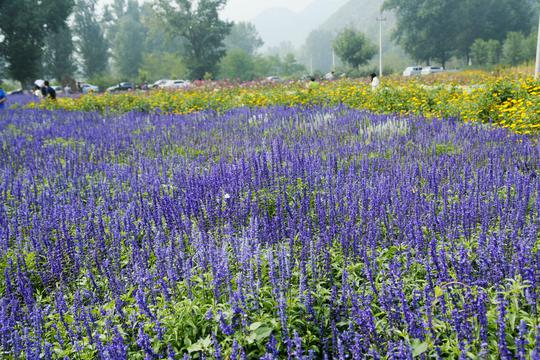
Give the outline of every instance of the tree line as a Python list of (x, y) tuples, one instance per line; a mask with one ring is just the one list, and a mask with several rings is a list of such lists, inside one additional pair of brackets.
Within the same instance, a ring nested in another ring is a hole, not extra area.
[(395, 11), (397, 15), (397, 25), (393, 37), (414, 59), (428, 64), (432, 61), (437, 61), (444, 66), (452, 57), (458, 57), (476, 65), (492, 65), (501, 62), (515, 65), (531, 58), (535, 48), (532, 44), (536, 39), (535, 25), (538, 18), (535, 14), (538, 4), (537, 0), (464, 0), (460, 1), (450, 0), (385, 0), (383, 10)]
[[(227, 0), (155, 0), (141, 4), (136, 0), (115, 0), (103, 9), (97, 9), (97, 0), (0, 0), (0, 61), (0, 71), (28, 86), (35, 78), (47, 77), (63, 83), (75, 77), (81, 77), (103, 86), (120, 80), (151, 81), (163, 78), (187, 78), (192, 79), (225, 78), (245, 81), (272, 75), (288, 77), (299, 76), (318, 69), (329, 69), (333, 67), (332, 52), (353, 69), (365, 64), (376, 54), (376, 48), (365, 35), (349, 27), (337, 33), (317, 29), (309, 35), (303, 48), (303, 64), (299, 62), (292, 47), (285, 44), (281, 49), (271, 49), (264, 55), (258, 53), (263, 43), (254, 25), (248, 22), (231, 22), (221, 19), (219, 15)], [(426, 64), (436, 61), (444, 65), (452, 58), (461, 58), (467, 63), (484, 66), (505, 63), (515, 65), (534, 57), (536, 34), (533, 13), (539, 9), (536, 0), (385, 0), (382, 9), (396, 13), (397, 22), (393, 37), (413, 59)]]
[(165, 78), (187, 78), (191, 79), (226, 78), (245, 80), (275, 74), (287, 76), (303, 73), (305, 69), (292, 54), (262, 56), (256, 52), (264, 44), (253, 24), (246, 22), (233, 23), (220, 18), (219, 13), (227, 0), (200, 0), (196, 2), (188, 0), (157, 0), (141, 4), (136, 0), (115, 0), (103, 9), (98, 9), (97, 0), (22, 0), (18, 1), (0, 0), (0, 55), (6, 63), (5, 74), (27, 86), (39, 77), (53, 78), (62, 83), (81, 76), (99, 85), (122, 80), (149, 81)]

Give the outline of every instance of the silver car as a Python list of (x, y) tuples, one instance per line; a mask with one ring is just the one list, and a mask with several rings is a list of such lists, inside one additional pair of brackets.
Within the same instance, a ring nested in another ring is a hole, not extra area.
[(420, 66), (410, 66), (412, 67), (407, 67), (403, 72), (403, 76), (407, 76), (420, 75), (422, 70), (422, 67)]
[(81, 90), (83, 94), (93, 93), (94, 92), (98, 92), (99, 90), (98, 86), (93, 85), (89, 84), (82, 84), (81, 86)]

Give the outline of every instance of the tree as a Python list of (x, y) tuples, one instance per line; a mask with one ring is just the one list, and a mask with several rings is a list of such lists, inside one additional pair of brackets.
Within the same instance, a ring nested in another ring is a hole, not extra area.
[(308, 36), (304, 48), (304, 63), (312, 64), (314, 70), (318, 70), (325, 73), (331, 70), (333, 64), (332, 61), (332, 45), (334, 38), (333, 34), (331, 32), (323, 30), (313, 30)]
[(222, 78), (238, 80), (242, 81), (253, 80), (255, 76), (253, 57), (244, 50), (239, 48), (233, 48), (227, 52), (226, 56), (222, 58), (220, 65), (220, 74)]
[(416, 60), (421, 60), (429, 64), (432, 59), (439, 60), (443, 66), (452, 55), (456, 47), (456, 39), (458, 35), (458, 15), (455, 2), (450, 0), (386, 0), (383, 5), (383, 9), (396, 10), (397, 22), (396, 29), (393, 34), (393, 38), (401, 44), (407, 53)]
[(385, 0), (383, 9), (395, 10), (397, 17), (397, 25), (393, 36), (413, 58), (429, 63), (430, 59), (438, 59), (443, 65), (454, 53), (469, 58), (471, 46), (476, 39), (494, 39), (502, 42), (509, 31), (528, 31), (530, 27), (532, 1), (498, 0), (465, 0), (461, 1), (447, 0)]
[(502, 43), (508, 32), (513, 31), (527, 32), (530, 30), (531, 22), (532, 3), (527, 1), (503, 0), (467, 0), (469, 1), (453, 2), (453, 6), (456, 6), (457, 17), (458, 21), (456, 26), (457, 30), (456, 43), (456, 51), (460, 54), (468, 58), (471, 45), (477, 39), (482, 39), (487, 40), (492, 39), (497, 40)]
[(158, 9), (161, 15), (166, 21), (170, 27), (171, 31), (180, 34), (186, 41), (184, 58), (191, 77), (197, 79), (202, 79), (207, 74), (215, 74), (220, 60), (225, 54), (224, 39), (229, 33), (233, 23), (224, 21), (219, 18), (219, 12), (225, 4), (227, 0), (200, 0), (196, 2), (196, 9), (190, 0), (158, 0)]
[(282, 64), (282, 68), (279, 74), (287, 77), (296, 76), (300, 75), (306, 71), (305, 66), (299, 63), (295, 57), (293, 53), (288, 53), (283, 59)]
[(280, 57), (277, 55), (270, 55), (266, 56), (255, 56), (253, 59), (255, 75), (257, 77), (264, 77), (276, 75), (281, 75), (282, 70), (283, 66)]
[(186, 77), (188, 73), (187, 69), (181, 58), (177, 54), (165, 52), (161, 53), (148, 53), (143, 55), (143, 61), (139, 70), (139, 77), (143, 79), (181, 79)]
[(75, 25), (74, 29), (77, 36), (76, 46), (82, 62), (83, 73), (88, 77), (93, 77), (104, 74), (107, 70), (109, 57), (108, 46), (102, 27), (96, 19), (96, 11), (95, 13), (96, 0), (78, 0), (76, 8), (74, 21)]
[(537, 42), (538, 31), (532, 31), (529, 36), (525, 39), (524, 46), (524, 54), (525, 60), (534, 60), (536, 56), (536, 52)]
[(278, 46), (273, 46), (268, 49), (266, 53), (272, 56), (285, 57), (287, 54), (292, 53), (292, 54), (296, 53), (294, 45), (289, 41), (281, 41)]
[(478, 39), (471, 45), (470, 53), (472, 60), (475, 65), (485, 65), (489, 66), (497, 64), (499, 61), (501, 50), (501, 46), (498, 40), (488, 40)]
[(44, 70), (47, 76), (56, 79), (57, 81), (64, 82), (71, 78), (76, 70), (75, 62), (73, 56), (74, 48), (71, 30), (66, 24), (53, 33), (48, 35), (45, 42)]
[(234, 23), (228, 36), (225, 38), (224, 43), (227, 50), (234, 49), (241, 49), (249, 55), (254, 55), (255, 53), (264, 43), (253, 24), (248, 22), (237, 22), (239, 23)]
[(184, 53), (185, 45), (185, 40), (180, 36), (170, 31), (167, 31), (167, 25), (159, 15), (149, 3), (145, 2), (141, 8), (141, 18), (145, 28), (146, 34), (144, 44), (144, 50), (145, 54), (152, 53), (152, 54), (171, 53), (176, 53), (178, 57)]
[(8, 71), (10, 76), (24, 85), (28, 85), (39, 76), (42, 60), (42, 51), (47, 34), (56, 31), (65, 24), (67, 18), (72, 10), (73, 0), (50, 0), (46, 1), (36, 0), (24, 0), (12, 1), (0, 0), (0, 35), (4, 38), (0, 45), (0, 51), (8, 62)]
[(520, 64), (526, 60), (526, 44), (527, 44), (525, 36), (521, 33), (517, 32), (509, 32), (503, 44), (502, 51), (502, 58), (504, 63), (510, 65), (515, 66)]
[(116, 35), (113, 41), (113, 49), (112, 49), (116, 67), (119, 75), (127, 79), (133, 79), (138, 73), (143, 60), (142, 55), (144, 43), (145, 31), (140, 19), (140, 13), (137, 1), (131, 0), (127, 4), (127, 8), (124, 14), (122, 14), (118, 20)]
[(356, 68), (368, 62), (376, 53), (376, 49), (374, 45), (370, 43), (363, 33), (358, 32), (348, 27), (338, 34), (333, 44), (333, 47), (336, 53), (341, 59), (349, 64), (353, 67)]

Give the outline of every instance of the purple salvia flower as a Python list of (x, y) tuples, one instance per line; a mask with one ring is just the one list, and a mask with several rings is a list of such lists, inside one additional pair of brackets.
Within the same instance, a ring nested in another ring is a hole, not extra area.
[(222, 351), (221, 346), (217, 338), (215, 333), (212, 333), (212, 340), (214, 348), (214, 356), (216, 360), (221, 360), (222, 358)]
[(175, 360), (176, 354), (173, 347), (172, 348), (171, 344), (168, 344), (167, 347), (167, 356), (169, 360)]
[(293, 355), (294, 359), (303, 360), (304, 358), (302, 347), (302, 340), (296, 330), (295, 330), (293, 334), (294, 338), (294, 343), (295, 347)]
[(146, 333), (144, 331), (142, 327), (139, 327), (138, 337), (137, 340), (137, 344), (141, 350), (143, 350), (146, 356), (150, 357), (152, 359), (156, 359), (159, 357), (158, 356), (154, 351), (151, 344), (150, 339)]
[(499, 314), (497, 322), (498, 324), (498, 342), (499, 356), (503, 359), (510, 359), (511, 357), (510, 351), (508, 349), (506, 341), (506, 300), (503, 294), (499, 292), (498, 296), (499, 304)]
[(519, 334), (516, 340), (516, 353), (517, 359), (521, 360), (525, 360), (526, 358), (526, 347), (528, 344), (526, 337), (528, 333), (527, 325), (525, 321), (521, 319), (519, 326)]
[(230, 336), (234, 334), (234, 330), (227, 322), (224, 315), (221, 310), (218, 310), (219, 320), (220, 329), (225, 335)]

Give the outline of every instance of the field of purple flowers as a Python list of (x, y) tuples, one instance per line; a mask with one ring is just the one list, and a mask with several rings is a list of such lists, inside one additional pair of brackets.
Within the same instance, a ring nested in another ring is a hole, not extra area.
[(0, 113), (0, 358), (5, 359), (256, 359), (410, 359), (414, 358), (507, 359), (540, 359), (540, 148), (536, 140), (491, 127), (474, 126), (451, 120), (430, 120), (378, 115), (342, 108), (236, 109), (225, 114), (202, 113), (186, 116), (129, 113), (119, 116), (40, 110), (13, 110)]

